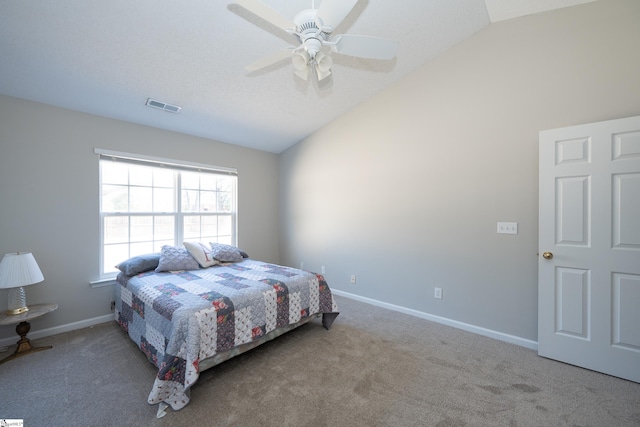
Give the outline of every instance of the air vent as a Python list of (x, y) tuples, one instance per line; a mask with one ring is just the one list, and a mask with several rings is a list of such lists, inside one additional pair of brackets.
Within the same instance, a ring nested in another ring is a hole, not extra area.
[(169, 112), (175, 113), (179, 113), (182, 107), (177, 106), (169, 104), (148, 98), (146, 104), (144, 105), (154, 108), (160, 109)]

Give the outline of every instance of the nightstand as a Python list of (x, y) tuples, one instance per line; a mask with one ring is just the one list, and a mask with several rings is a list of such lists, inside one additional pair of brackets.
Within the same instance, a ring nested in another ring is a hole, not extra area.
[(16, 331), (21, 339), (17, 342), (18, 346), (14, 353), (0, 361), (0, 365), (8, 361), (27, 354), (52, 348), (52, 346), (35, 347), (31, 345), (30, 341), (27, 336), (31, 326), (29, 322), (57, 309), (58, 304), (37, 304), (28, 306), (29, 311), (15, 315), (8, 315), (5, 313), (0, 313), (0, 326), (17, 324)]

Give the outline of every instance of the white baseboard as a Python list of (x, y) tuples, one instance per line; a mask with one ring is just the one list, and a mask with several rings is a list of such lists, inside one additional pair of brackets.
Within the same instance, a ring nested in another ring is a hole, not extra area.
[(480, 335), (517, 345), (537, 351), (538, 349), (538, 342), (473, 325), (430, 314), (416, 310), (388, 303), (338, 290), (332, 288), (332, 293), (341, 296), (383, 308), (399, 312), (417, 317), (463, 330)]
[[(334, 294), (369, 304), (376, 306), (410, 315), (427, 320), (453, 327), (469, 332), (514, 344), (537, 351), (538, 347), (537, 341), (530, 340), (496, 331), (473, 325), (438, 316), (412, 309), (392, 304), (334, 289), (331, 290)], [(28, 339), (36, 339), (71, 331), (114, 320), (114, 314), (106, 315), (41, 330), (33, 330), (29, 332)], [(0, 348), (16, 344), (19, 338), (17, 335), (14, 337), (0, 339)]]
[[(84, 328), (114, 320), (114, 314), (105, 315), (80, 321), (41, 330), (31, 330), (26, 337), (32, 340), (42, 338), (49, 336)], [(16, 333), (15, 336), (8, 338), (0, 339), (0, 348), (15, 345), (20, 338)]]

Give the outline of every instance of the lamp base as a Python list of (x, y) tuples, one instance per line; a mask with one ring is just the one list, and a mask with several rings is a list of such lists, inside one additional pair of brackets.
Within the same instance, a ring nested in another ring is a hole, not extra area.
[(28, 308), (26, 302), (26, 295), (23, 287), (9, 288), (8, 301), (8, 309), (6, 313), (9, 315), (15, 315), (24, 313), (28, 311)]
[(6, 313), (8, 315), (16, 315), (24, 313), (29, 311), (28, 307), (25, 306), (20, 308), (7, 310)]
[(53, 348), (50, 346), (35, 347), (31, 345), (30, 341), (27, 337), (27, 333), (29, 332), (31, 323), (24, 321), (16, 326), (16, 331), (21, 338), (17, 343), (18, 345), (14, 353), (4, 359), (0, 360), (0, 364), (7, 362), (14, 359), (31, 353), (49, 349)]

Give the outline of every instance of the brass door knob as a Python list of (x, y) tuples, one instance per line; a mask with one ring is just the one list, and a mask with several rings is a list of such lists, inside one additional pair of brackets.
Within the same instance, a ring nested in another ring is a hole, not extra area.
[(553, 254), (550, 252), (547, 251), (542, 254), (543, 258), (549, 260), (553, 258)]

